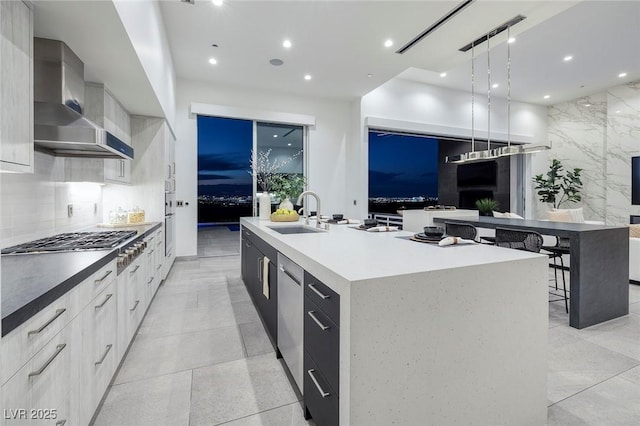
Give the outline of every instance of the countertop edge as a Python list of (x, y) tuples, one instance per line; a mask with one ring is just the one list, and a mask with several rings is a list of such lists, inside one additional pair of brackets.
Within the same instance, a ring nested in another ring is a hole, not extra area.
[[(143, 225), (149, 227), (117, 247), (106, 253), (103, 257), (86, 267), (82, 269), (67, 279), (16, 310), (5, 316), (1, 320), (2, 330), (1, 337), (4, 337), (34, 316), (39, 312), (70, 291), (112, 260), (117, 257), (120, 247), (145, 238), (162, 226), (162, 222), (155, 222), (151, 225)], [(132, 225), (129, 229), (135, 229), (137, 225)]]
[(2, 337), (4, 337), (12, 331), (27, 321), (39, 312), (67, 293), (85, 280), (116, 257), (118, 253), (117, 249), (114, 249), (98, 260), (69, 278), (10, 314), (2, 319)]

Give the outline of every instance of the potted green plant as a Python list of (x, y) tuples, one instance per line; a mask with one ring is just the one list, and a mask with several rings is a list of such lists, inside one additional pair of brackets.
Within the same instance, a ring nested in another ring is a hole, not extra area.
[(564, 171), (562, 163), (558, 159), (553, 159), (545, 177), (543, 174), (536, 175), (533, 180), (540, 201), (550, 204), (555, 208), (559, 208), (564, 202), (577, 202), (581, 201), (580, 189), (582, 189), (581, 173), (583, 169), (579, 168), (575, 168), (572, 170)]
[(479, 215), (484, 216), (492, 216), (494, 210), (498, 209), (498, 204), (495, 200), (488, 198), (484, 198), (476, 201), (475, 205), (479, 212)]
[(273, 176), (271, 180), (271, 190), (279, 198), (281, 202), (279, 207), (291, 210), (293, 209), (293, 203), (291, 202), (291, 198), (297, 198), (304, 190), (307, 181), (303, 175), (294, 173), (278, 173)]

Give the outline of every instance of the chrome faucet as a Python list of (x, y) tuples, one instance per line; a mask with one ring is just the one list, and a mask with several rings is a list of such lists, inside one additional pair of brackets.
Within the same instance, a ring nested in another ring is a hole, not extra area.
[[(317, 222), (316, 227), (321, 229), (320, 216), (320, 212), (321, 204), (319, 196), (315, 192), (311, 191), (305, 191), (301, 193), (296, 202), (297, 205), (301, 205), (301, 202), (303, 202), (306, 195), (312, 195), (316, 199), (317, 207)], [(305, 224), (309, 226), (309, 210), (306, 204), (302, 204), (303, 208), (305, 220)]]

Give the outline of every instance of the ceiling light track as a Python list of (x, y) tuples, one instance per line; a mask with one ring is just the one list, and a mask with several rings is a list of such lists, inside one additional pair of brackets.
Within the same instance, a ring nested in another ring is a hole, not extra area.
[(457, 5), (456, 7), (442, 17), (437, 21), (395, 52), (399, 54), (404, 54), (408, 50), (421, 41), (427, 36), (439, 28), (470, 5), (476, 1), (474, 0), (466, 0)]
[(480, 37), (468, 44), (459, 49), (459, 51), (465, 52), (469, 51), (472, 47), (477, 46), (482, 43), (487, 41), (491, 38), (503, 32), (514, 25), (526, 19), (526, 17), (522, 15), (517, 15), (517, 16), (495, 28)]

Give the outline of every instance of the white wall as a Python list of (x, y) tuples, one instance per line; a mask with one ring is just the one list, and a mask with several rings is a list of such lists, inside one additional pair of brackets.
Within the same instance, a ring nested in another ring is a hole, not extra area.
[(165, 26), (161, 13), (159, 3), (154, 0), (135, 1), (125, 0), (114, 0), (113, 2), (143, 68), (160, 104), (169, 125), (173, 130), (175, 126), (175, 89), (176, 79)]
[[(603, 92), (554, 105), (549, 110), (549, 137), (553, 142), (552, 149), (543, 155), (535, 157), (532, 166), (534, 173), (546, 173), (551, 159), (556, 158), (561, 161), (565, 169), (582, 168), (582, 201), (576, 204), (563, 204), (563, 207), (583, 207), (586, 220), (604, 221), (609, 225), (619, 225), (628, 223), (630, 214), (640, 214), (640, 207), (631, 205), (631, 157), (640, 154), (640, 81), (613, 87)], [(536, 209), (538, 218), (546, 218), (546, 212), (549, 207), (536, 200)]]
[[(64, 175), (64, 159), (51, 156), (35, 151), (35, 169), (33, 174), (3, 174), (0, 178), (0, 246), (5, 247), (49, 236), (58, 233), (76, 231), (82, 228), (94, 225), (102, 220), (102, 187), (95, 183), (69, 183), (61, 182)], [(73, 217), (67, 217), (67, 204), (73, 204)]]
[[(354, 160), (362, 165), (349, 180), (355, 186), (349, 191), (357, 201), (361, 212), (366, 212), (368, 187), (368, 135), (364, 128), (367, 121), (386, 124), (388, 128), (403, 129), (425, 133), (463, 137), (467, 138), (471, 136), (471, 95), (467, 92), (454, 90), (402, 79), (393, 79), (363, 97), (361, 101), (360, 124), (361, 133), (358, 137), (360, 149), (354, 148)], [(517, 102), (511, 102), (511, 140), (524, 143), (547, 144), (547, 107)], [(492, 97), (490, 134), (492, 139), (506, 140), (507, 128), (507, 104), (505, 100)], [(475, 125), (474, 136), (480, 138), (487, 138), (487, 100), (477, 96), (474, 107)], [(531, 205), (532, 194), (528, 192), (526, 205)]]
[(309, 128), (308, 158), (309, 160), (307, 173), (309, 189), (318, 193), (321, 199), (323, 213), (347, 213), (345, 209), (347, 204), (346, 191), (347, 170), (346, 153), (352, 130), (350, 103), (345, 101), (303, 97), (268, 91), (246, 88), (232, 87), (178, 79), (176, 95), (177, 100), (176, 113), (176, 178), (177, 182), (176, 199), (189, 202), (189, 206), (178, 208), (176, 212), (176, 252), (178, 256), (192, 256), (197, 254), (197, 135), (196, 118), (189, 114), (190, 103), (194, 102), (229, 106), (229, 112), (236, 108), (258, 109), (266, 111), (301, 114), (316, 116), (316, 125)]

